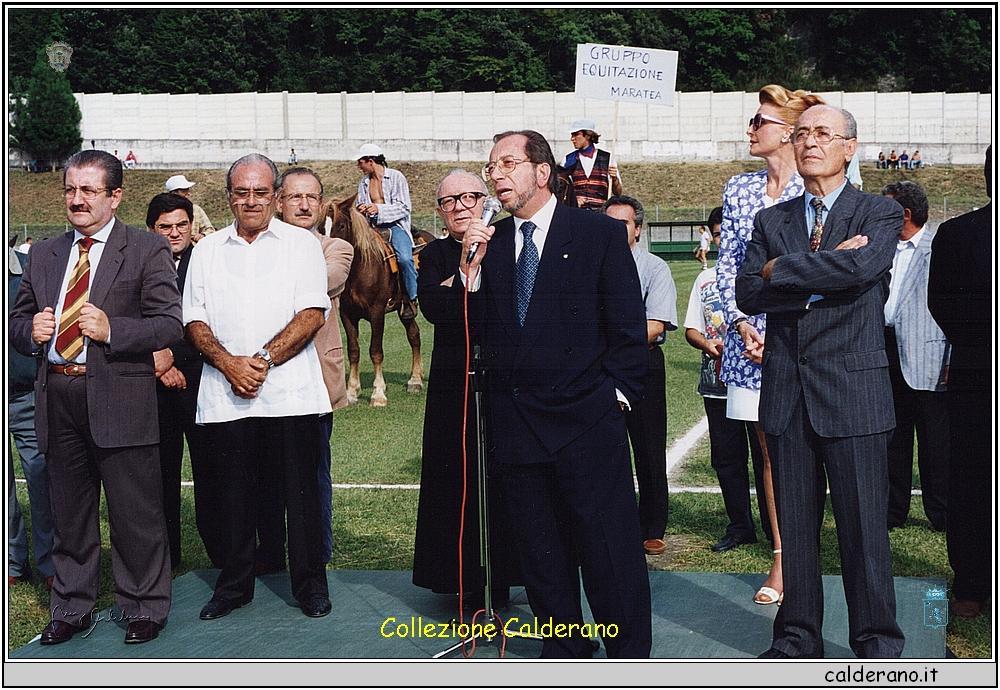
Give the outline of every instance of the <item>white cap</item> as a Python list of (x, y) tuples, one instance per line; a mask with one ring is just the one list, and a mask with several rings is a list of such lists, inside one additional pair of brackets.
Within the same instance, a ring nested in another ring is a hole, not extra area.
[(595, 121), (588, 118), (581, 118), (574, 121), (571, 126), (570, 133), (586, 130), (597, 132)]
[(184, 175), (175, 175), (168, 179), (165, 184), (165, 188), (167, 192), (172, 192), (178, 189), (188, 189), (197, 183), (187, 180)]
[(381, 147), (376, 144), (368, 143), (360, 147), (354, 157), (355, 160), (371, 157), (376, 157), (384, 155)]

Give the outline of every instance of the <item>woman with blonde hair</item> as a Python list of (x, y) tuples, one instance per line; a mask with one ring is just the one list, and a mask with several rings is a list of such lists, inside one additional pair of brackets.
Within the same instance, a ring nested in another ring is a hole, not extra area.
[[(798, 175), (791, 137), (797, 119), (808, 107), (825, 103), (821, 97), (799, 90), (794, 92), (772, 83), (759, 91), (760, 106), (746, 129), (750, 142), (749, 154), (766, 160), (765, 170), (733, 176), (727, 184), (724, 193), (719, 256), (717, 262), (718, 283), (727, 328), (725, 337), (720, 377), (727, 386), (727, 417), (757, 423), (762, 361), (765, 336), (765, 315), (747, 316), (736, 305), (734, 282), (753, 231), (754, 218), (760, 210), (801, 195), (804, 190), (802, 178)], [(771, 477), (771, 468), (764, 435), (758, 427), (757, 432), (764, 455), (763, 489), (769, 514), (768, 518), (773, 545), (774, 557), (770, 573), (753, 600), (759, 604), (780, 604), (783, 594), (781, 566), (781, 545)], [(756, 535), (728, 536), (712, 550), (723, 551), (743, 543), (755, 543)]]

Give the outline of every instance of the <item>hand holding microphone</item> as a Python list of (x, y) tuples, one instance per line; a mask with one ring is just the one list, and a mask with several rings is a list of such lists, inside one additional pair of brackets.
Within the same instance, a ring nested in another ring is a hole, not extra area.
[[(487, 197), (484, 202), (483, 212), (481, 218), (482, 223), (487, 227), (503, 208), (499, 201), (491, 197)], [(471, 244), (466, 259), (466, 265), (471, 263), (481, 243), (477, 241)]]

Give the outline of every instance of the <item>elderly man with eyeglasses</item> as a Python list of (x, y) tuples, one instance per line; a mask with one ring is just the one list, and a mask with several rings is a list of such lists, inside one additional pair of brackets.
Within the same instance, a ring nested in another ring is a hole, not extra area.
[(257, 153), (236, 160), (226, 175), (226, 192), (235, 223), (201, 241), (193, 253), (184, 292), (184, 318), (188, 339), (203, 353), (205, 364), (199, 392), (197, 422), (208, 427), (229, 495), (229, 549), (212, 598), (199, 614), (203, 620), (218, 619), (251, 602), (254, 594), (254, 561), (258, 483), (273, 480), (286, 511), (291, 592), (306, 617), (326, 616), (331, 610), (322, 549), (318, 470), (324, 438), (320, 418), (332, 410), (313, 338), (325, 322), (331, 305), (327, 290), (327, 270), (319, 240), (310, 233), (274, 218), (280, 177), (274, 162)]
[(763, 355), (759, 423), (769, 449), (783, 554), (784, 601), (775, 618), (772, 645), (761, 658), (823, 657), (823, 600), (819, 538), (828, 481), (837, 528), (848, 613), (850, 647), (859, 658), (899, 658), (905, 641), (897, 620), (887, 529), (888, 501), (887, 441), (895, 425), (888, 360), (885, 350), (884, 306), (888, 292), (888, 275), (904, 220), (902, 207), (890, 198), (860, 192), (848, 183), (844, 169), (857, 150), (857, 125), (849, 112), (827, 105), (814, 105), (801, 114), (792, 133), (797, 168), (805, 188), (803, 195), (760, 211), (755, 218), (753, 235), (736, 279), (736, 303), (745, 314), (766, 313), (768, 329)]
[(128, 620), (125, 643), (142, 643), (154, 639), (166, 621), (171, 599), (170, 555), (162, 504), (153, 352), (181, 338), (181, 304), (169, 242), (163, 237), (125, 225), (114, 216), (122, 200), (122, 164), (114, 155), (91, 149), (74, 154), (65, 166), (63, 197), (72, 231), (36, 246), (26, 267), (10, 315), (10, 339), (19, 353), (40, 358), (35, 388), (35, 427), (39, 451), (45, 454), (54, 529), (52, 560), (55, 568), (50, 607), (50, 622), (39, 636), (41, 645), (57, 645), (88, 629), (97, 599), (101, 544), (99, 525), (100, 490), (103, 483), (110, 526), (115, 593), (122, 620)]

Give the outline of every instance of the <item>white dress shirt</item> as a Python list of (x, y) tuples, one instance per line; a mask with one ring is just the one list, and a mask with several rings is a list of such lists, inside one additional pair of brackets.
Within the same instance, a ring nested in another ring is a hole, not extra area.
[[(319, 240), (308, 231), (272, 218), (268, 228), (249, 243), (239, 236), (234, 224), (207, 236), (196, 245), (189, 264), (183, 299), (183, 318), (185, 326), (194, 321), (206, 322), (222, 346), (233, 355), (252, 356), (284, 328), (300, 310), (319, 307), (328, 315), (331, 305), (327, 292), (327, 269)], [(222, 372), (210, 365), (205, 365), (199, 390), (196, 422), (200, 424), (231, 421), (247, 417), (278, 417), (328, 413), (332, 411), (315, 345), (311, 341), (302, 351), (290, 360), (269, 370), (256, 398), (248, 400), (236, 396)]]
[(926, 226), (922, 226), (909, 240), (898, 239), (891, 270), (890, 292), (884, 308), (886, 326), (895, 326), (894, 319), (902, 284), (916, 249), (920, 242)]
[[(79, 258), (79, 241), (86, 236), (74, 229), (73, 244), (70, 251), (68, 260), (57, 302), (53, 305), (57, 327), (57, 331), (49, 342), (47, 361), (56, 364), (66, 364), (67, 360), (56, 351), (56, 343), (58, 335), (58, 328), (71, 276)], [(92, 287), (103, 252), (116, 219), (113, 216), (109, 222), (91, 237), (95, 240), (88, 252), (90, 269), (87, 295)], [(90, 342), (90, 338), (85, 336), (83, 351), (72, 361), (81, 364), (85, 364), (87, 352)], [(106, 342), (110, 344), (111, 339), (109, 327), (109, 335)]]

